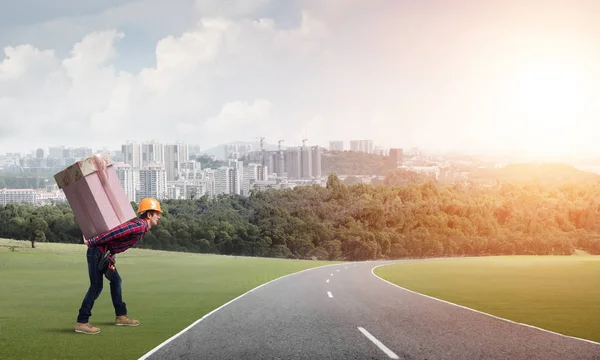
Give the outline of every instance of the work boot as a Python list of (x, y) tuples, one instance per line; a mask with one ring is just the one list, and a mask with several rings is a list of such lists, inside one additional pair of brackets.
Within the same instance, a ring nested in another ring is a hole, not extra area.
[(117, 316), (115, 321), (115, 325), (120, 326), (137, 326), (141, 323), (137, 320), (134, 320), (130, 318), (126, 315), (122, 316)]
[(75, 332), (87, 334), (96, 334), (100, 333), (101, 330), (99, 328), (92, 326), (89, 322), (87, 323), (76, 323)]

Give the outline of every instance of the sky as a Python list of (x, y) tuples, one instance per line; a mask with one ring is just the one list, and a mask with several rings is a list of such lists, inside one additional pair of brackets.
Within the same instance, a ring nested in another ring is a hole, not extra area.
[(0, 152), (22, 152), (59, 145), (117, 149), (127, 141), (185, 142), (206, 148), (233, 141), (256, 141), (263, 136), (271, 145), (282, 139), (287, 146), (300, 145), (304, 137), (308, 144), (328, 146), (329, 140), (373, 139), (378, 146), (481, 153), (539, 154), (544, 155), (597, 153), (600, 124), (600, 1), (367, 0), (171, 0), (107, 0), (69, 1), (21, 0), (0, 8)]

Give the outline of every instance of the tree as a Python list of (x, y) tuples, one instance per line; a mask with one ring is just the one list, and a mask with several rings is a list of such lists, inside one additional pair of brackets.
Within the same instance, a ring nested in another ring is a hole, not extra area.
[(48, 229), (48, 225), (45, 220), (40, 217), (34, 215), (30, 220), (29, 228), (31, 232), (29, 238), (31, 241), (32, 248), (35, 248), (35, 242), (43, 241), (47, 240), (45, 234)]

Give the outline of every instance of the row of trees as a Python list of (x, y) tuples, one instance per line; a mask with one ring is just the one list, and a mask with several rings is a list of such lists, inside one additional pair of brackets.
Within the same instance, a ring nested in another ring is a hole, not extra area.
[[(158, 227), (154, 227), (138, 246), (144, 248), (177, 251), (306, 259), (335, 259), (358, 260), (391, 258), (507, 254), (570, 254), (579, 249), (600, 255), (600, 184), (548, 186), (539, 184), (519, 185), (501, 183), (493, 187), (462, 186), (438, 187), (432, 182), (402, 186), (376, 186), (361, 184), (347, 186), (334, 175), (329, 175), (327, 187), (304, 186), (291, 189), (254, 192), (249, 197), (222, 195), (212, 200), (205, 197), (194, 200), (168, 200), (163, 202), (165, 213)], [(28, 204), (0, 206), (0, 237), (38, 241), (81, 243), (81, 234), (68, 204), (36, 207)]]
[(6, 188), (11, 189), (31, 189), (44, 188), (46, 184), (53, 180), (53, 176), (49, 174), (35, 175), (37, 174), (10, 174), (8, 173), (4, 174), (0, 173), (0, 189)]

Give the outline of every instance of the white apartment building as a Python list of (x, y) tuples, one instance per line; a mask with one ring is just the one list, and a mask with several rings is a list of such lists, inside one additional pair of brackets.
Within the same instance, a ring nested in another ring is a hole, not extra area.
[(374, 151), (374, 144), (373, 140), (351, 140), (350, 143), (350, 149), (351, 151), (362, 152), (372, 154)]
[(205, 175), (204, 181), (205, 187), (204, 193), (206, 194), (211, 198), (213, 198), (216, 194), (216, 171), (213, 169), (207, 169), (203, 171)]
[(152, 164), (139, 170), (139, 176), (140, 180), (139, 189), (136, 194), (136, 201), (139, 201), (144, 198), (149, 197), (155, 198), (159, 200), (167, 198), (167, 182), (166, 171), (162, 165)]
[(189, 160), (189, 152), (188, 145), (182, 144), (170, 144), (164, 146), (164, 163), (168, 181), (172, 181), (177, 179), (183, 163), (187, 163)]
[(145, 142), (141, 144), (142, 152), (142, 166), (150, 164), (160, 164), (164, 163), (165, 150), (164, 145), (156, 141), (152, 141), (150, 142)]
[(205, 179), (190, 180), (186, 179), (182, 179), (175, 181), (167, 181), (168, 195), (169, 199), (196, 199), (206, 194), (207, 192), (207, 180)]
[(124, 189), (129, 201), (136, 201), (136, 193), (140, 186), (140, 172), (138, 169), (134, 169), (130, 164), (120, 163), (116, 163), (114, 167), (120, 182)]
[(25, 203), (36, 204), (37, 194), (36, 190), (32, 189), (8, 189), (0, 189), (0, 205), (6, 205), (10, 203)]
[(233, 179), (234, 179), (233, 186), (233, 193), (240, 195), (242, 194), (242, 186), (244, 179), (244, 166), (242, 161), (234, 160), (229, 160), (229, 166), (234, 170)]
[(167, 186), (167, 198), (176, 200), (179, 199), (185, 199), (185, 197), (183, 197), (182, 191), (182, 187), (179, 186), (179, 184), (169, 183)]
[(215, 185), (215, 195), (226, 194), (230, 194), (234, 193), (235, 179), (235, 172), (233, 168), (227, 167), (222, 167), (215, 171), (214, 183)]
[(267, 180), (268, 172), (267, 167), (259, 164), (248, 164), (243, 170), (242, 195), (247, 197), (250, 193), (250, 189), (252, 189), (254, 185), (257, 181), (263, 181)]
[(125, 163), (130, 165), (134, 168), (141, 168), (143, 164), (142, 160), (143, 160), (142, 146), (138, 143), (129, 143), (122, 146), (123, 160)]

